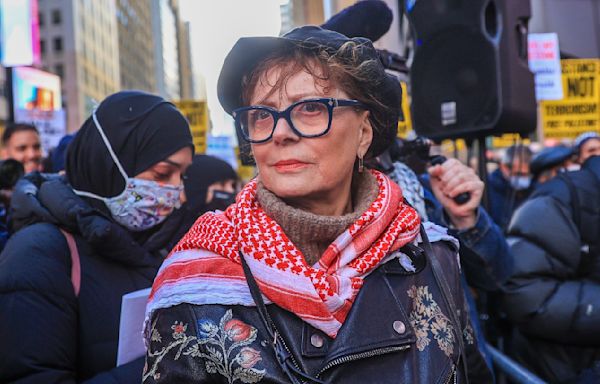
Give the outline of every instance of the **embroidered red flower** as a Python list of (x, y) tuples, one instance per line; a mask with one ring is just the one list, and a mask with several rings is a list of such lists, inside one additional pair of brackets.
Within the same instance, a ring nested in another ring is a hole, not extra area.
[(227, 322), (224, 326), (224, 330), (227, 332), (228, 338), (235, 342), (243, 341), (249, 338), (252, 330), (252, 327), (245, 323), (241, 321), (236, 319), (232, 319)]
[(252, 348), (248, 347), (243, 347), (236, 357), (240, 366), (246, 369), (252, 368), (258, 361), (262, 360), (261, 355), (260, 357), (260, 352)]

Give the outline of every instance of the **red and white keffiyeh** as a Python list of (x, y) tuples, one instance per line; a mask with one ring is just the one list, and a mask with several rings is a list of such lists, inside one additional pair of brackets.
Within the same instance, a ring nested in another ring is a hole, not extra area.
[(366, 276), (394, 251), (415, 239), (419, 232), (420, 219), (416, 211), (403, 202), (401, 189), (382, 173), (372, 171), (379, 185), (379, 194), (369, 208), (327, 248), (318, 263), (313, 266), (307, 264), (301, 252), (291, 242), (277, 223), (265, 214), (256, 199), (257, 181), (250, 182), (238, 196), (237, 201), (224, 212), (204, 214), (178, 244), (163, 264), (155, 280), (146, 310), (147, 322), (154, 310), (183, 303), (255, 306), (240, 262), (238, 251), (242, 252), (267, 302), (271, 302), (293, 313), (334, 338), (342, 325)]

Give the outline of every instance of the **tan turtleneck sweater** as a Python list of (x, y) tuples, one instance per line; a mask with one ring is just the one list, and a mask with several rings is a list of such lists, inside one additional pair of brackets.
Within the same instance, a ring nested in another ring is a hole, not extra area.
[(355, 174), (352, 189), (352, 200), (353, 212), (340, 216), (323, 216), (292, 207), (268, 190), (259, 182), (257, 190), (257, 199), (266, 214), (277, 222), (291, 241), (303, 254), (307, 263), (311, 266), (318, 261), (323, 253), (332, 242), (357, 219), (371, 204), (375, 199), (378, 193), (378, 185), (375, 177), (369, 172)]

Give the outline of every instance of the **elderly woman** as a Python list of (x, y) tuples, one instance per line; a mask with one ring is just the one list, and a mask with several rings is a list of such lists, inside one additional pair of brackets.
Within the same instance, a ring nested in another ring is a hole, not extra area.
[(440, 227), (420, 231), (420, 220), (415, 210), (403, 202), (401, 190), (383, 174), (363, 169), (363, 159), (379, 154), (395, 136), (400, 101), (397, 81), (385, 73), (371, 42), (363, 38), (354, 39), (309, 25), (294, 30), (280, 38), (260, 37), (240, 39), (226, 58), (219, 81), (219, 98), (225, 110), (233, 115), (238, 130), (250, 144), (258, 169), (258, 177), (247, 185), (224, 213), (207, 213), (199, 219), (161, 267), (147, 306), (145, 383), (274, 383), (369, 382), (442, 383), (467, 382), (467, 375), (479, 384), (490, 380), (482, 359), (477, 353), (464, 305), (454, 242)]

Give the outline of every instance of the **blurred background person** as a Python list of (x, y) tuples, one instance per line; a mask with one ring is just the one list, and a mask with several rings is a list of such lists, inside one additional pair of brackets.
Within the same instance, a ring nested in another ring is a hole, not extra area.
[(20, 180), (15, 190), (11, 208), (13, 225), (18, 231), (9, 240), (0, 257), (0, 353), (0, 376), (3, 382), (36, 383), (135, 383), (141, 381), (143, 357), (116, 368), (121, 303), (123, 294), (149, 287), (163, 259), (159, 251), (177, 230), (169, 222), (172, 212), (180, 203), (183, 173), (192, 160), (193, 142), (187, 121), (175, 107), (160, 97), (136, 91), (115, 93), (105, 99), (85, 122), (69, 147), (66, 159), (66, 176), (33, 173)]
[(573, 142), (573, 146), (577, 156), (577, 161), (580, 165), (584, 163), (589, 157), (596, 155), (600, 155), (600, 135), (596, 132), (585, 132), (577, 137)]
[(498, 169), (491, 173), (488, 178), (488, 183), (489, 213), (494, 221), (504, 232), (507, 228), (513, 213), (529, 196), (532, 178), (530, 171), (530, 164), (532, 156), (532, 152), (528, 146), (519, 144), (510, 147), (506, 150), (501, 159)]
[(598, 235), (600, 227), (600, 156), (591, 156), (583, 165), (580, 171), (565, 172), (538, 187), (529, 199), (515, 213), (508, 232), (508, 240), (515, 260), (513, 272), (506, 286), (504, 302), (507, 314), (516, 327), (510, 345), (510, 353), (524, 365), (549, 383), (600, 383), (600, 241)]
[(545, 148), (534, 155), (530, 164), (530, 169), (533, 179), (534, 186), (545, 183), (555, 177), (561, 172), (569, 171), (575, 163), (573, 157), (574, 153), (573, 149), (565, 145), (559, 145), (551, 147)]
[(53, 173), (57, 173), (61, 172), (64, 173), (66, 156), (68, 146), (75, 136), (74, 132), (73, 134), (68, 134), (62, 137), (56, 147), (50, 150), (48, 156), (44, 159), (43, 164), (43, 168), (44, 172)]
[(230, 205), (235, 202), (235, 195), (238, 189), (238, 175), (229, 163), (219, 158), (208, 155), (194, 155), (191, 165), (187, 169), (183, 179), (184, 187), (183, 198), (184, 204), (173, 214), (172, 225), (177, 226), (178, 230), (167, 243), (164, 249), (165, 257), (192, 226), (199, 217), (206, 212), (218, 210), (223, 211)]
[(11, 232), (9, 225), (9, 211), (14, 187), (18, 181), (24, 174), (24, 169), (21, 163), (13, 159), (8, 159), (4, 160), (0, 160), (0, 251), (3, 249), (10, 236)]
[(36, 127), (30, 124), (16, 123), (18, 124), (8, 124), (2, 136), (2, 159), (7, 159), (12, 158), (22, 163), (26, 173), (42, 170), (42, 159), (43, 155), (39, 133)]
[(224, 210), (234, 202), (237, 189), (238, 179), (238, 175), (229, 163), (217, 157), (206, 155), (195, 155), (191, 164), (188, 168), (184, 177), (184, 189), (186, 204), (189, 210), (194, 212), (198, 217), (207, 211)]

